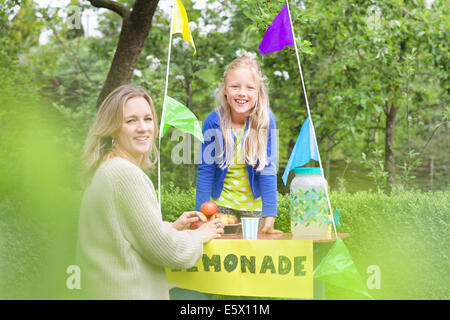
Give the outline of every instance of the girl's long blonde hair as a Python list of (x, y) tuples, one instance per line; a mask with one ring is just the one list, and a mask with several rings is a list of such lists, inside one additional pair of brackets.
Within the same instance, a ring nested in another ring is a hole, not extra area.
[(85, 142), (82, 159), (82, 179), (83, 185), (89, 183), (92, 177), (102, 162), (105, 156), (114, 148), (113, 137), (122, 127), (123, 123), (123, 112), (126, 102), (130, 99), (136, 97), (142, 97), (149, 103), (153, 118), (154, 128), (150, 150), (144, 155), (140, 168), (146, 170), (154, 168), (158, 157), (157, 156), (158, 151), (155, 142), (158, 133), (157, 116), (153, 102), (148, 93), (143, 89), (137, 86), (131, 85), (122, 85), (111, 92), (105, 99), (99, 108), (94, 119)]
[(216, 95), (216, 110), (218, 111), (222, 133), (224, 140), (224, 149), (225, 157), (221, 167), (229, 167), (235, 155), (235, 149), (234, 142), (231, 131), (231, 110), (225, 95), (225, 88), (228, 74), (233, 70), (241, 68), (247, 68), (252, 72), (257, 84), (258, 93), (255, 105), (249, 115), (249, 125), (243, 141), (244, 154), (246, 162), (253, 167), (257, 166), (256, 170), (260, 171), (267, 165), (267, 150), (269, 123), (269, 102), (268, 91), (265, 85), (260, 67), (257, 61), (248, 56), (242, 56), (232, 61), (225, 71), (223, 80)]

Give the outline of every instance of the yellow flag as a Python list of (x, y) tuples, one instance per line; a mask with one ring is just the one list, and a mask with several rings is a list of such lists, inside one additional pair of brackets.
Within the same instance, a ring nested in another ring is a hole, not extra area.
[(191, 44), (194, 49), (194, 56), (196, 53), (196, 49), (194, 43), (188, 24), (188, 19), (186, 11), (181, 1), (179, 0), (175, 0), (174, 3), (173, 32), (172, 30), (172, 34), (178, 33), (182, 33), (182, 35), (183, 39), (187, 41)]

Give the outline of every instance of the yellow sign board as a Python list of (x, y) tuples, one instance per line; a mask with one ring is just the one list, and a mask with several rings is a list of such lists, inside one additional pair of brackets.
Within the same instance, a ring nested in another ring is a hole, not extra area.
[(178, 270), (166, 269), (167, 278), (169, 283), (174, 283), (183, 288), (202, 292), (227, 295), (290, 298), (300, 298), (313, 299), (313, 242), (309, 240), (213, 240), (204, 245), (203, 256), (191, 269)]

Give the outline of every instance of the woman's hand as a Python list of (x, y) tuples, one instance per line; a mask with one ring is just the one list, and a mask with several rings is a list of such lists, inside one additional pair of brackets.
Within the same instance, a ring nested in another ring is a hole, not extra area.
[(212, 221), (205, 223), (196, 230), (196, 231), (200, 232), (201, 235), (204, 243), (205, 243), (212, 239), (219, 238), (224, 232), (223, 226), (221, 222), (221, 219), (217, 218)]
[(262, 233), (266, 233), (273, 234), (283, 233), (282, 231), (274, 229), (274, 225), (276, 217), (270, 216), (264, 218), (262, 227), (261, 228), (259, 231)]
[(191, 224), (195, 222), (200, 220), (202, 221), (206, 221), (206, 217), (204, 215), (197, 211), (190, 211), (188, 212), (184, 212), (176, 221), (172, 223), (172, 226), (176, 229), (180, 231), (184, 230), (189, 228)]

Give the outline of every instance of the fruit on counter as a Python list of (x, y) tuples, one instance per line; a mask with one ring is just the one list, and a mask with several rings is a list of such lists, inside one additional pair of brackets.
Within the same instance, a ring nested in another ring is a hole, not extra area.
[(204, 221), (198, 221), (191, 223), (190, 227), (188, 228), (192, 230), (193, 230), (197, 229), (205, 223)]
[(197, 221), (192, 223), (191, 224), (189, 228), (189, 229), (193, 230), (197, 229), (202, 225), (208, 220), (204, 214), (200, 212), (199, 215), (200, 213), (201, 218), (198, 219), (201, 219)]
[(236, 224), (238, 223), (238, 219), (234, 215), (221, 213), (216, 213), (209, 218), (209, 221), (211, 221), (217, 218), (221, 219), (222, 224), (225, 225)]
[(200, 211), (208, 217), (209, 217), (217, 213), (218, 213), (218, 208), (217, 204), (213, 201), (208, 201), (204, 203), (203, 203), (200, 208)]
[(200, 221), (206, 222), (208, 220), (206, 216), (201, 212), (199, 212), (199, 213), (201, 217), (200, 216)]
[(227, 216), (228, 220), (228, 224), (237, 224), (238, 222), (238, 220), (236, 216), (229, 214)]
[(228, 224), (228, 220), (226, 216), (224, 215), (226, 214), (221, 213), (217, 213), (213, 215), (209, 218), (209, 221), (213, 221), (213, 220), (218, 218), (220, 219), (222, 224), (224, 225)]

